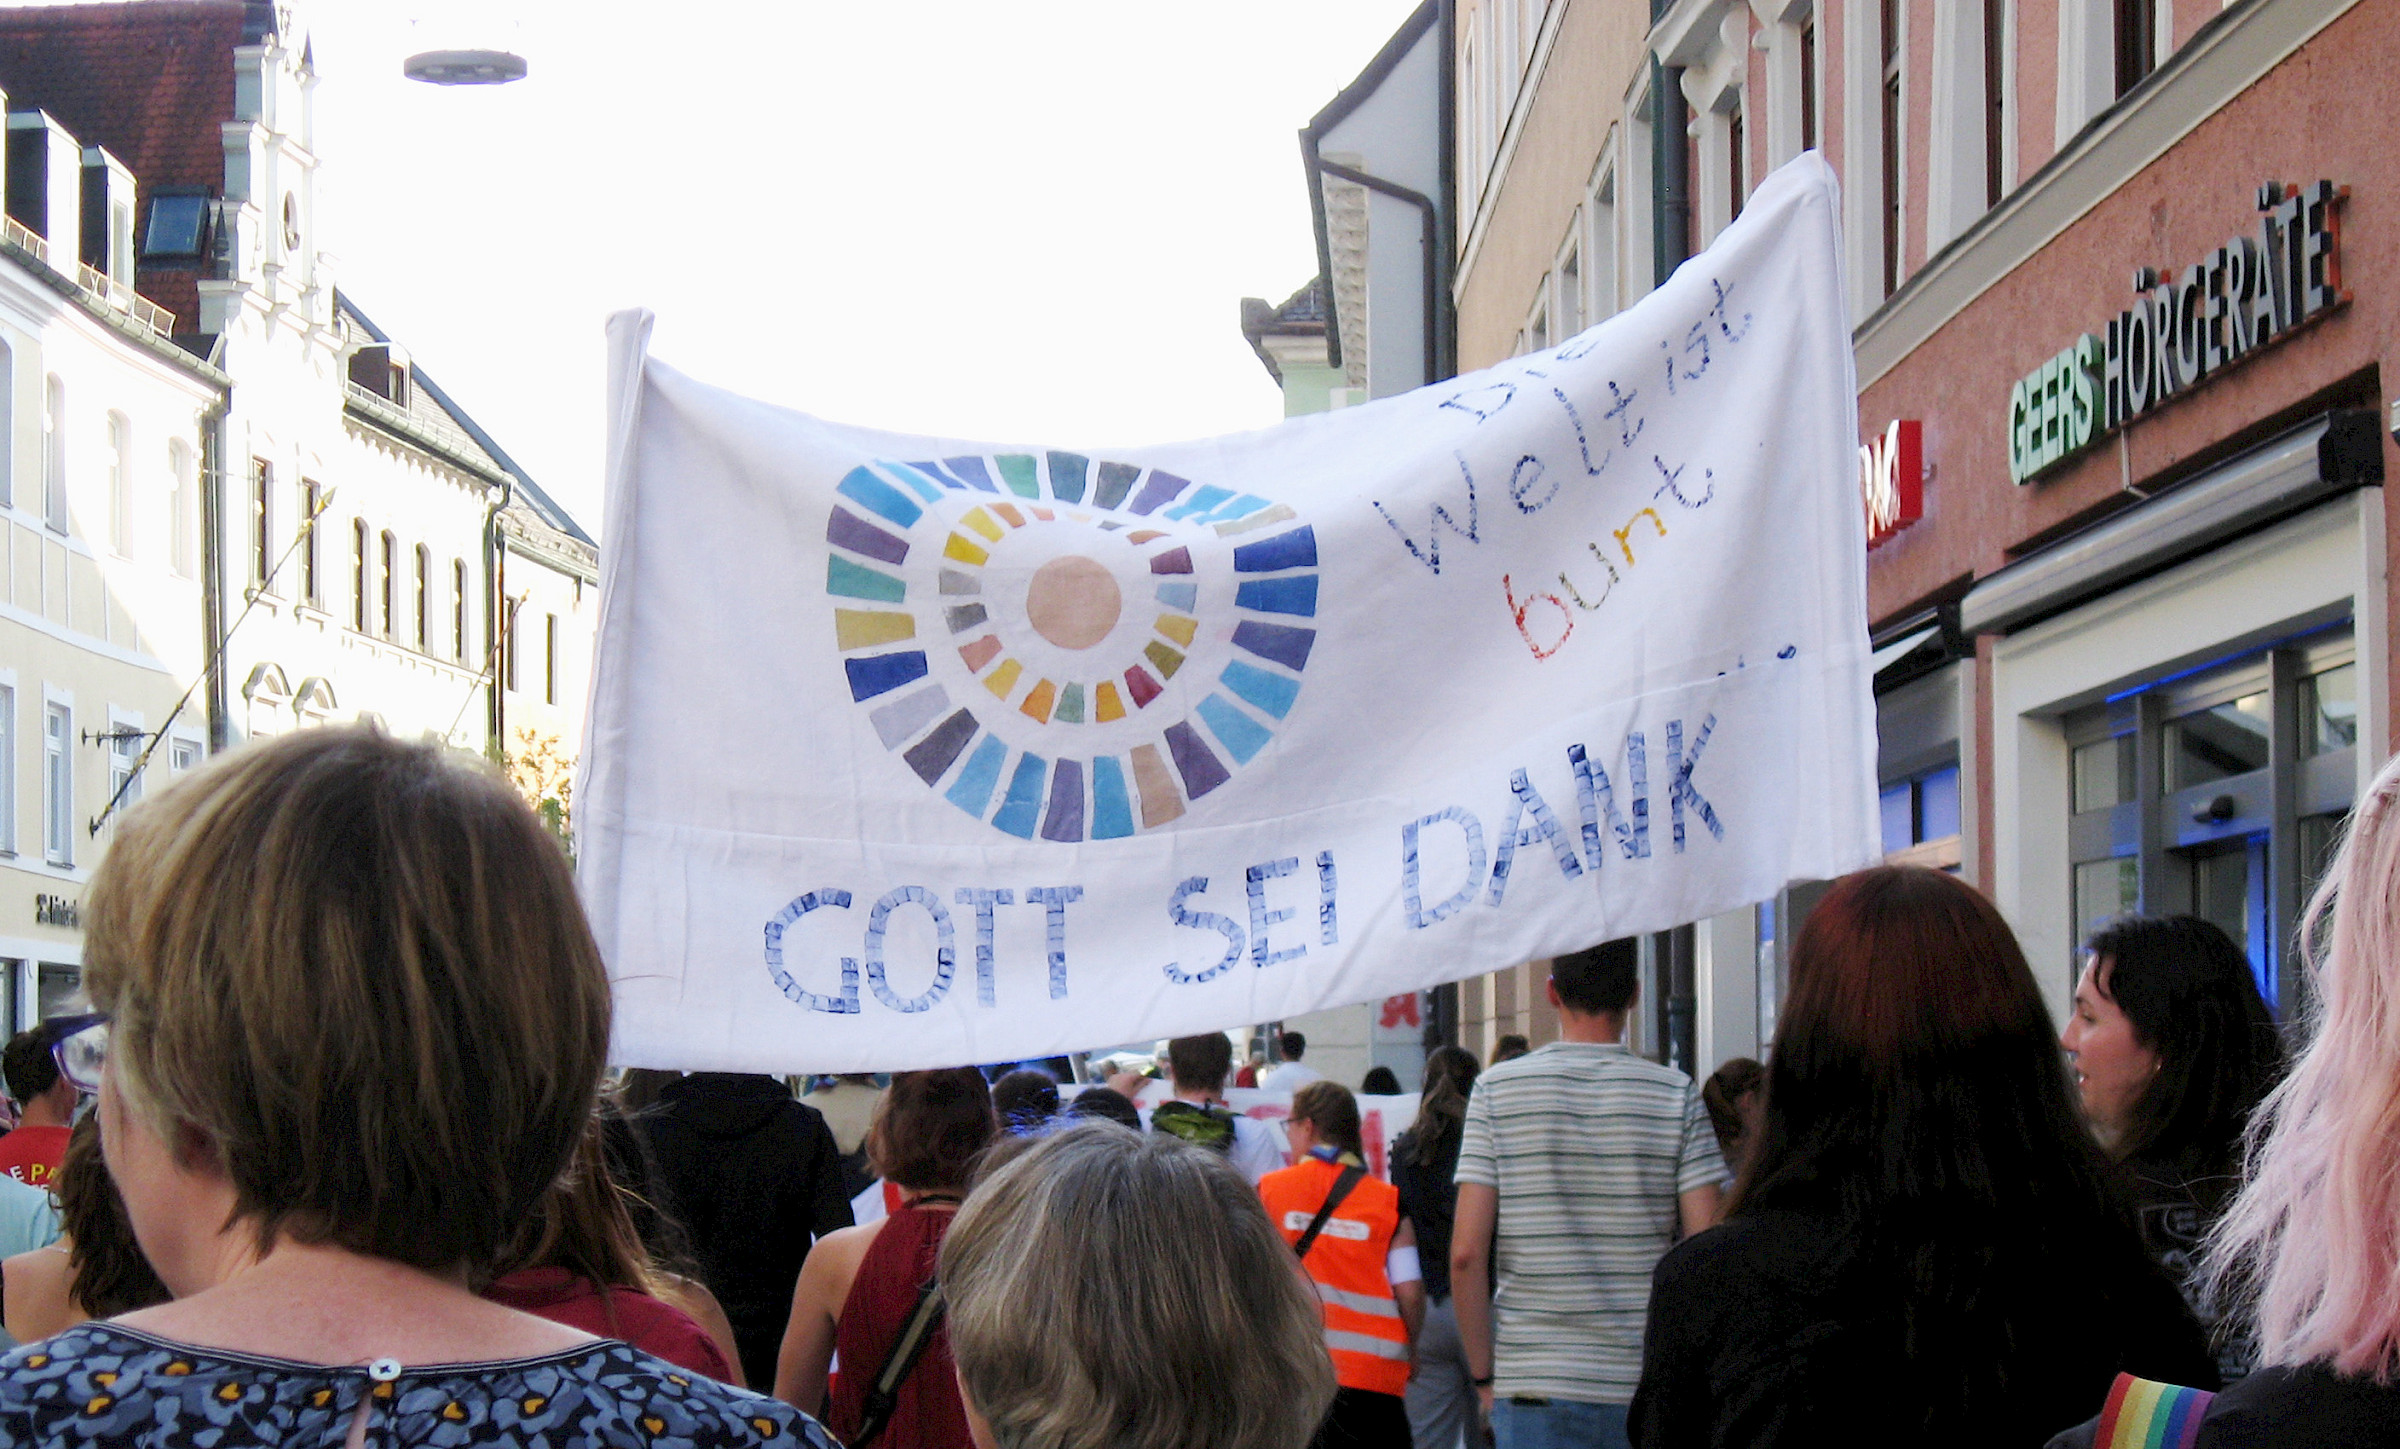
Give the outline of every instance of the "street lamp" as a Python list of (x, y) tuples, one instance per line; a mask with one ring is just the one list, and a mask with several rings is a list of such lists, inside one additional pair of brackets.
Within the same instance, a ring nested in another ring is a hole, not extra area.
[(499, 85), (523, 79), (528, 71), (524, 57), (509, 51), (493, 49), (443, 49), (422, 52), (409, 56), (404, 63), (404, 74), (410, 79), (436, 85), (453, 86)]
[(402, 64), (406, 78), (440, 86), (497, 86), (524, 79), (528, 68), (518, 42), (519, 24), (513, 19), (495, 19), (478, 11), (454, 6), (451, 11), (429, 19), (411, 20), (412, 52)]

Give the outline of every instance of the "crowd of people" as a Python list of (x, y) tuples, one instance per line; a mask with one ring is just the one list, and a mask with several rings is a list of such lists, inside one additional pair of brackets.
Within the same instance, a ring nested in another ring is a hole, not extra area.
[(0, 1321), (19, 1344), (0, 1364), (0, 1441), (27, 1446), (656, 1444), (983, 1449), (1442, 1449), (1863, 1443), (2337, 1445), (2400, 1441), (2400, 765), (2361, 804), (2309, 917), (2310, 996), (2291, 1056), (2239, 949), (2202, 920), (2127, 918), (2093, 937), (2062, 1033), (1998, 910), (1950, 875), (1888, 866), (1837, 881), (1801, 925), (1772, 1046), (1699, 1082), (1627, 1049), (1640, 978), (1629, 943), (1601, 944), (1550, 964), (1559, 1039), (1480, 1063), (1457, 1047), (1428, 1055), (1414, 1123), (1370, 1163), (1359, 1094), (1308, 1067), (1295, 1033), (1257, 1082), (1292, 1094), (1281, 1129), (1226, 1104), (1234, 1048), (1223, 1033), (1169, 1042), (1163, 1089), (964, 1068), (825, 1080), (802, 1098), (769, 1076), (608, 1072), (610, 993), (561, 851), (501, 782), (471, 763), (361, 727), (310, 731), (225, 757), (130, 814), (88, 894), (87, 1011), (42, 1023), (0, 1054), (19, 1125), (0, 1141)]

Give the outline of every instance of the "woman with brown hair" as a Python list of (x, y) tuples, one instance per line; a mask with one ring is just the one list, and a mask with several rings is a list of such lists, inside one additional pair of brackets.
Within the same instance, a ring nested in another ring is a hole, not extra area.
[[(832, 1389), (827, 1422), (844, 1444), (859, 1449), (868, 1426), (868, 1393), (894, 1353), (927, 1285), (934, 1281), (941, 1242), (966, 1192), (978, 1157), (999, 1132), (989, 1089), (979, 1071), (962, 1068), (894, 1074), (865, 1143), (879, 1176), (901, 1191), (900, 1208), (880, 1221), (830, 1233), (813, 1244), (801, 1273), (778, 1360), (775, 1393), (783, 1402), (814, 1412), (827, 1401), (829, 1369), (838, 1350), (841, 1372)], [(938, 1325), (903, 1380), (875, 1439), (885, 1449), (957, 1449), (968, 1441), (968, 1427), (943, 1328)]]
[(144, 1256), (175, 1298), (114, 1320), (83, 1324), (0, 1359), (0, 1437), (17, 1449), (99, 1444), (181, 1449), (213, 1444), (635, 1443), (670, 1437), (699, 1449), (830, 1444), (816, 1424), (779, 1403), (692, 1375), (631, 1348), (493, 1303), (476, 1293), (561, 1173), (590, 1121), (610, 1041), (610, 989), (562, 851), (522, 802), (479, 760), (435, 743), (400, 743), (364, 725), (314, 728), (231, 752), (127, 813), (86, 894), (85, 988), (109, 1024), (98, 1101), (107, 1163)]
[(1474, 1055), (1461, 1048), (1446, 1045), (1427, 1055), (1417, 1121), (1394, 1143), (1390, 1156), (1391, 1181), (1398, 1190), (1401, 1210), (1416, 1232), (1426, 1303), (1413, 1369), (1405, 1394), (1414, 1441), (1444, 1449), (1461, 1441), (1481, 1443), (1479, 1404), (1451, 1300), (1449, 1262), (1457, 1194), (1455, 1179), (1467, 1103), (1480, 1070)]
[(666, 1361), (725, 1383), (741, 1383), (728, 1327), (722, 1343), (672, 1299), (673, 1282), (658, 1270), (637, 1231), (625, 1188), (613, 1177), (607, 1155), (605, 1119), (595, 1114), (568, 1170), (555, 1184), (525, 1228), (508, 1260), (512, 1266), (485, 1289), (485, 1297), (531, 1314), (629, 1344)]
[(2212, 1386), (2217, 1373), (2204, 1338), (2173, 1284), (2147, 1255), (2111, 1168), (2084, 1127), (2060, 1065), (2046, 1006), (2011, 931), (1988, 900), (1951, 876), (1919, 867), (1880, 867), (1839, 880), (1810, 914), (1796, 942), (1791, 987), (1768, 1062), (1762, 1124), (1724, 1225), (1681, 1242), (1656, 1268), (1631, 1438), (1645, 1447), (1811, 1442), (2031, 1445), (2098, 1412), (2117, 1372)]
[(0, 1265), (0, 1311), (8, 1332), (21, 1343), (33, 1343), (89, 1319), (108, 1318), (167, 1301), (169, 1294), (142, 1254), (104, 1161), (97, 1114), (86, 1114), (73, 1130), (59, 1171), (50, 1188), (59, 1205), (63, 1234), (57, 1243), (9, 1258)]

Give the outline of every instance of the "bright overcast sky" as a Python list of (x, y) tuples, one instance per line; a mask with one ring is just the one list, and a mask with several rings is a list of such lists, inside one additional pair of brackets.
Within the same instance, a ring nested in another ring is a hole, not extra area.
[[(1263, 425), (1280, 417), (1278, 394), (1237, 330), (1239, 297), (1286, 297), (1316, 269), (1296, 131), (1359, 71), (1413, 8), (1413, 0), (1062, 0), (831, 4), (825, 0), (527, 3), (476, 6), (514, 15), (530, 78), (507, 88), (441, 89), (402, 80), (411, 4), (308, 4), (319, 72), (320, 246), (337, 254), (340, 285), (556, 496), (598, 532), (605, 315), (631, 305), (657, 312), (653, 354), (694, 375), (831, 418), (916, 432), (1085, 447), (1199, 436)], [(416, 32), (436, 44), (465, 33), (428, 17)]]

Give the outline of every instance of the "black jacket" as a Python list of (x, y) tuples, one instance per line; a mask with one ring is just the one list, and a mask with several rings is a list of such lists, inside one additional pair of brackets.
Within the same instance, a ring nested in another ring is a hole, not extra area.
[(815, 1238), (854, 1223), (835, 1141), (821, 1114), (794, 1099), (783, 1083), (769, 1076), (695, 1072), (667, 1088), (655, 1106), (636, 1120), (657, 1162), (659, 1183), (668, 1208), (687, 1229), (703, 1275), (731, 1320), (748, 1382), (762, 1392), (771, 1387), (775, 1362), (800, 1268)]
[[(2012, 1387), (2005, 1407), (1967, 1414), (1946, 1394), (1942, 1365), (1903, 1360), (1889, 1305), (1846, 1288), (1838, 1268), (1847, 1247), (1832, 1226), (1795, 1213), (1771, 1211), (1744, 1216), (1685, 1240), (1659, 1261), (1649, 1306), (1642, 1378), (1630, 1411), (1630, 1439), (1640, 1449), (1729, 1449), (1788, 1444), (1941, 1444), (1996, 1449), (2036, 1449), (2057, 1432), (2098, 1412), (2117, 1373), (2213, 1388), (2218, 1374), (2203, 1333), (2172, 1284), (2129, 1243), (2122, 1259), (2089, 1266), (2089, 1276), (2029, 1277), (1988, 1285), (1991, 1308), (2046, 1325), (2004, 1365)], [(1915, 1420), (1929, 1407), (1934, 1423)]]

